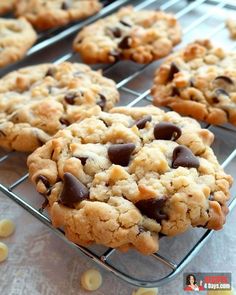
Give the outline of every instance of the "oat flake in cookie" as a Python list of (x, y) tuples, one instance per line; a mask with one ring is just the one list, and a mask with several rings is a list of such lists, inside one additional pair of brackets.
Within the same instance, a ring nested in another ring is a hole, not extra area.
[(24, 57), (27, 51), (35, 42), (37, 37), (35, 32), (30, 23), (23, 18), (15, 19), (10, 19), (0, 18), (0, 68), (17, 61)]
[(236, 126), (236, 52), (227, 52), (221, 48), (213, 46), (207, 39), (203, 41), (197, 41), (188, 45), (186, 48), (168, 57), (156, 72), (152, 92), (154, 99), (154, 104), (158, 106), (169, 106), (174, 110), (184, 115), (188, 115), (211, 124), (221, 124), (229, 122)]
[(134, 248), (145, 254), (150, 254), (158, 250), (158, 237), (159, 233), (170, 236), (178, 235), (190, 228), (198, 226), (214, 229), (221, 229), (225, 221), (225, 217), (228, 211), (226, 202), (229, 198), (229, 188), (232, 182), (231, 176), (227, 175), (220, 166), (210, 146), (213, 140), (213, 135), (208, 129), (201, 129), (200, 125), (193, 119), (181, 116), (174, 112), (165, 112), (153, 106), (136, 108), (116, 107), (109, 113), (104, 112), (74, 124), (56, 134), (54, 138), (38, 149), (28, 158), (28, 162), (30, 177), (39, 192), (45, 196), (49, 203), (49, 210), (54, 227), (63, 227), (67, 236), (71, 241), (84, 246), (95, 243), (123, 250)]
[(93, 71), (87, 65), (65, 62), (58, 65), (48, 64), (44, 64), (23, 68), (17, 71), (12, 72), (0, 79), (0, 147), (12, 150), (25, 151), (32, 151), (47, 141), (59, 130), (64, 128), (74, 122), (83, 118), (98, 113), (101, 109), (106, 111), (113, 107), (119, 98), (119, 94), (113, 81), (102, 76), (101, 72)]
[(15, 14), (18, 16), (24, 16), (36, 29), (40, 30), (44, 30), (60, 26), (62, 26), (74, 21), (83, 19), (90, 16), (94, 14), (100, 10), (102, 6), (98, 0), (34, 0), (17, 0), (15, 6)]
[(84, 61), (88, 63), (111, 63), (121, 59), (129, 59), (139, 63), (148, 63), (152, 61), (168, 55), (175, 44), (179, 43), (181, 39), (181, 32), (179, 24), (173, 15), (158, 11), (151, 11), (147, 10), (139, 11), (135, 11), (131, 6), (122, 8), (117, 12), (86, 27), (80, 32), (78, 34), (74, 41), (73, 46), (75, 51), (80, 53)]

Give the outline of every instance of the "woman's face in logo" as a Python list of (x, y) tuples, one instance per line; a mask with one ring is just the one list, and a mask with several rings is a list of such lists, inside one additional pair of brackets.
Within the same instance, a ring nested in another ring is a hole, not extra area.
[(194, 284), (194, 277), (192, 276), (191, 275), (189, 280), (191, 284)]

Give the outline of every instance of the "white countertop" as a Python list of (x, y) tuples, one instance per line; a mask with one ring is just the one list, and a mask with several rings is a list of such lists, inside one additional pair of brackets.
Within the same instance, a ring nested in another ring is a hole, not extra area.
[[(0, 295), (64, 295), (89, 294), (80, 288), (80, 277), (82, 272), (92, 267), (99, 268), (96, 264), (89, 259), (70, 247), (58, 237), (47, 227), (5, 196), (0, 193), (0, 218), (9, 218), (13, 219), (16, 225), (16, 232), (9, 238), (0, 240), (8, 245), (9, 249), (9, 256), (8, 260), (0, 264)], [(232, 272), (234, 285), (236, 287), (236, 279), (234, 275), (236, 274), (236, 228), (235, 224), (236, 216), (236, 210), (234, 210), (228, 217), (227, 223), (222, 231), (216, 232), (203, 248), (199, 254), (195, 257), (185, 270), (187, 272), (210, 272), (214, 271), (223, 272)], [(125, 283), (106, 271), (100, 269), (103, 276), (103, 286), (97, 291), (91, 293), (95, 295), (131, 295), (136, 288)], [(159, 295), (177, 295), (184, 294), (183, 287), (183, 276), (181, 274), (168, 284), (159, 288)]]

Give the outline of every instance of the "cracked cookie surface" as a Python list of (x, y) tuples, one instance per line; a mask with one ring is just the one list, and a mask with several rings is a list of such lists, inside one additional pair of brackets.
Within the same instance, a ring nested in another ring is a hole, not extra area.
[(0, 18), (0, 68), (17, 61), (24, 57), (27, 51), (35, 42), (37, 38), (36, 33), (32, 27), (30, 23), (23, 18), (15, 19), (10, 19)]
[(232, 52), (228, 53), (221, 48), (215, 47), (211, 44), (209, 40), (203, 40), (189, 44), (186, 48), (170, 56), (166, 60), (155, 73), (154, 84), (152, 90), (152, 94), (154, 98), (154, 104), (158, 106), (168, 106), (174, 110), (184, 115), (188, 115), (211, 124), (222, 124), (228, 122), (236, 125), (236, 53)]
[(84, 246), (95, 243), (123, 250), (134, 248), (145, 254), (150, 254), (158, 250), (158, 234), (172, 236), (182, 233), (191, 227), (199, 226), (214, 229), (222, 228), (228, 211), (226, 202), (229, 198), (229, 188), (232, 182), (231, 176), (227, 175), (220, 166), (210, 146), (214, 138), (213, 134), (209, 130), (201, 129), (200, 125), (193, 119), (181, 116), (174, 112), (165, 112), (153, 106), (133, 108), (120, 107), (112, 109), (109, 113), (101, 113), (74, 124), (59, 132), (43, 146), (37, 149), (28, 159), (29, 174), (38, 191), (45, 196), (47, 202), (53, 225), (64, 229), (66, 235), (71, 241)]
[(94, 71), (86, 65), (66, 62), (58, 65), (48, 64), (44, 64), (23, 68), (6, 75), (0, 81), (0, 146), (10, 150), (27, 151), (32, 151), (36, 148), (44, 143), (59, 130), (64, 128), (68, 125), (87, 116), (98, 113), (101, 108), (107, 111), (119, 100), (119, 94), (113, 81), (102, 76), (100, 72)]
[(83, 19), (89, 16), (94, 14), (100, 10), (102, 6), (98, 0), (60, 0), (17, 0), (15, 7), (15, 14), (18, 16), (24, 16), (33, 26), (39, 30), (44, 30), (68, 24), (74, 21)]
[(154, 60), (167, 56), (175, 44), (179, 43), (181, 39), (181, 32), (179, 24), (173, 15), (158, 11), (150, 11), (146, 10), (140, 11), (136, 11), (130, 6), (121, 9), (115, 14), (99, 20), (83, 29), (74, 40), (73, 47), (76, 52), (79, 52), (83, 60), (88, 63), (111, 63), (121, 59), (129, 59), (139, 63), (148, 63)]

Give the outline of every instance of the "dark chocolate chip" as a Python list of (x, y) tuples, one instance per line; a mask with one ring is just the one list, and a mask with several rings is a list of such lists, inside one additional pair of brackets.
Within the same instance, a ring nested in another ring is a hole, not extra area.
[(148, 115), (144, 117), (143, 118), (136, 121), (135, 121), (134, 125), (135, 125), (139, 128), (137, 129), (141, 129), (145, 128), (145, 126), (147, 122), (151, 122), (152, 121), (152, 117), (149, 115)]
[(123, 166), (128, 166), (130, 159), (130, 157), (135, 148), (135, 144), (131, 143), (127, 143), (125, 144), (115, 144), (111, 145), (108, 149), (108, 156), (110, 160), (113, 164), (115, 164)]
[(104, 110), (106, 103), (106, 98), (103, 94), (99, 94), (100, 99), (97, 103), (98, 106), (100, 106), (101, 110)]
[(155, 139), (162, 140), (176, 140), (180, 137), (182, 133), (181, 129), (177, 126), (171, 123), (166, 122), (162, 122), (157, 124), (156, 124), (154, 128), (154, 135)]
[(221, 75), (222, 76), (217, 76), (215, 79), (215, 81), (220, 80), (222, 80), (227, 83), (231, 85), (235, 84), (234, 83), (233, 80), (229, 77)]
[(113, 28), (109, 28), (115, 38), (120, 38), (122, 34), (121, 30), (119, 29), (121, 28), (115, 27)]
[(174, 149), (173, 154), (172, 167), (174, 168), (178, 168), (179, 166), (183, 167), (194, 168), (198, 168), (200, 164), (198, 158), (194, 155), (190, 149), (184, 146), (180, 145)]
[(66, 10), (70, 9), (69, 8), (69, 4), (65, 1), (64, 0), (61, 6), (61, 9)]
[(214, 102), (212, 103), (219, 103), (219, 99), (217, 97), (213, 97), (212, 101)]
[(70, 124), (71, 123), (67, 120), (63, 118), (62, 118), (59, 120), (62, 125), (69, 126)]
[(45, 198), (44, 202), (42, 204), (40, 209), (39, 210), (40, 213), (42, 213), (47, 206), (48, 206), (49, 202), (47, 198)]
[(84, 166), (85, 165), (88, 158), (89, 157), (82, 157), (78, 156), (80, 157), (75, 157), (78, 158), (80, 160), (82, 165)]
[(89, 191), (87, 187), (83, 184), (74, 176), (70, 173), (66, 172), (64, 175), (64, 182), (62, 191), (59, 198), (61, 203), (66, 206), (71, 207), (73, 208), (73, 204), (77, 202), (80, 202), (85, 199), (89, 197)]
[(178, 88), (174, 86), (172, 89), (171, 97), (172, 96), (179, 96), (180, 94), (180, 92)]
[(122, 49), (129, 49), (131, 44), (131, 38), (128, 36), (126, 36), (119, 42), (118, 47)]
[(75, 92), (69, 92), (71, 93), (67, 93), (64, 98), (67, 103), (73, 105), (75, 101), (75, 99), (77, 95)]
[(219, 97), (220, 95), (229, 96), (228, 92), (225, 90), (221, 88), (219, 88), (215, 90), (215, 93), (216, 97)]
[(172, 61), (170, 68), (168, 76), (168, 78), (167, 78), (169, 82), (173, 80), (175, 74), (179, 72), (180, 70), (177, 65), (173, 62)]
[(114, 57), (115, 61), (119, 61), (120, 57), (120, 52), (115, 50), (111, 50), (113, 51), (110, 51), (109, 55), (113, 57)]
[(50, 184), (49, 180), (44, 176), (43, 175), (39, 175), (36, 180), (36, 182), (37, 182), (41, 181), (47, 189), (49, 189), (51, 185)]
[(163, 219), (167, 219), (167, 214), (163, 213), (162, 210), (163, 207), (166, 201), (166, 198), (163, 197), (159, 199), (153, 199), (155, 198), (145, 200), (141, 200), (136, 203), (135, 204), (135, 205), (141, 212), (143, 214), (150, 218), (155, 219), (159, 224)]
[(120, 20), (120, 23), (124, 25), (124, 26), (131, 27), (132, 27), (132, 24), (126, 20)]
[(53, 76), (54, 74), (54, 69), (53, 68), (49, 68), (46, 73), (45, 76)]
[(1, 129), (0, 131), (0, 136), (1, 136), (5, 137), (6, 135)]

